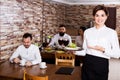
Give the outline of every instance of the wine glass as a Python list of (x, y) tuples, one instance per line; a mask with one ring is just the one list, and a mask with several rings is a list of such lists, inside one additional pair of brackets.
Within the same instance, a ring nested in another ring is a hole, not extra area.
[(68, 46), (69, 42), (69, 40), (67, 39), (63, 39), (63, 42), (64, 46)]
[(63, 41), (61, 37), (60, 39), (58, 39), (59, 46), (60, 45), (64, 44), (63, 43)]
[(45, 47), (49, 46), (48, 45), (48, 43), (44, 42), (43, 42), (42, 46)]

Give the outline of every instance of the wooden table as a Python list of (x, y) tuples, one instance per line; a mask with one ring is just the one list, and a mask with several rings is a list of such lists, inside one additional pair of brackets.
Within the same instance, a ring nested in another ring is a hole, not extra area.
[(74, 71), (72, 75), (55, 74), (55, 72), (62, 66), (57, 66), (53, 64), (47, 64), (47, 68), (45, 69), (41, 69), (40, 70), (39, 65), (35, 65), (31, 67), (22, 67), (18, 65), (20, 64), (13, 64), (8, 61), (5, 62), (0, 64), (0, 80), (22, 80), (23, 78), (23, 70), (26, 69), (26, 70), (29, 74), (38, 75), (36, 76), (41, 76), (48, 75), (48, 79), (51, 80), (81, 80), (80, 77), (81, 67), (79, 66), (74, 67)]
[[(55, 64), (55, 52), (48, 53), (46, 52), (41, 52), (42, 60), (43, 61), (49, 63)], [(77, 56), (76, 54), (75, 59), (75, 64), (76, 66), (80, 66), (80, 63), (83, 63), (84, 57), (85, 56)]]

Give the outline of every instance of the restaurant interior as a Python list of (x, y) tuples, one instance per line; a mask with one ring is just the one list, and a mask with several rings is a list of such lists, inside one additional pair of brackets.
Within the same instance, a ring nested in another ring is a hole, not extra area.
[[(48, 76), (48, 80), (61, 80), (59, 79), (68, 80), (81, 80), (80, 77), (81, 66), (84, 59), (84, 56), (75, 56), (74, 71), (73, 75), (57, 75), (56, 76), (55, 71), (61, 67), (56, 67), (55, 64), (55, 54), (48, 52), (45, 53), (41, 51), (41, 46), (42, 48), (43, 43), (48, 43), (47, 40), (51, 38), (58, 32), (58, 28), (60, 24), (62, 24), (66, 25), (66, 29), (68, 34), (72, 37), (73, 37), (72, 40), (74, 40), (74, 37), (78, 35), (78, 30), (80, 27), (84, 27), (89, 28), (93, 26), (94, 22), (92, 14), (92, 11), (95, 6), (101, 4), (107, 6), (110, 14), (109, 18), (109, 22), (107, 19), (106, 25), (113, 29), (117, 31), (118, 37), (120, 42), (120, 1), (118, 0), (0, 0), (0, 80), (22, 80), (23, 76), (23, 72), (21, 72), (25, 68), (22, 68), (16, 65), (13, 65), (8, 62), (6, 62), (19, 45), (22, 44), (22, 35), (27, 32), (31, 33), (33, 37), (33, 41), (32, 43), (40, 47), (40, 49), (42, 57), (43, 62), (47, 62), (47, 70), (46, 72)], [(108, 80), (120, 80), (120, 69), (117, 67), (120, 66), (120, 59), (110, 59), (110, 70), (111, 68), (110, 75), (110, 79)], [(33, 73), (35, 75), (42, 74), (38, 67), (33, 67), (31, 71), (29, 67), (27, 70), (29, 70), (29, 73)], [(16, 72), (12, 74), (14, 75), (14, 76), (11, 75), (13, 69)], [(4, 79), (5, 75), (1, 73), (5, 73), (8, 77)], [(5, 68), (9, 68), (10, 66), (10, 70), (9, 70)], [(21, 73), (18, 74), (17, 70)], [(4, 67), (3, 69), (3, 65), (7, 65)], [(13, 67), (11, 69), (10, 65), (11, 66)], [(43, 72), (45, 71), (44, 69)], [(114, 72), (116, 71), (117, 73)]]

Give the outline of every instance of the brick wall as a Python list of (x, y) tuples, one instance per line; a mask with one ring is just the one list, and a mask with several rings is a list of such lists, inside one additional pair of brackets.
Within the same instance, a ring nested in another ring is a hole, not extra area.
[(92, 11), (94, 6), (88, 5), (70, 5), (66, 7), (66, 23), (68, 26), (72, 26), (76, 28), (82, 26), (88, 26), (88, 23), (91, 19), (92, 21)]
[[(89, 27), (89, 21), (93, 20), (92, 12), (93, 8), (97, 5), (70, 5), (66, 6), (66, 16), (65, 20), (67, 25), (71, 27), (78, 28), (81, 26)], [(106, 5), (104, 6), (111, 7), (116, 7), (117, 11), (116, 18), (116, 30), (118, 33), (119, 35), (120, 33), (120, 24), (119, 26), (120, 22), (120, 12), (119, 14), (120, 10), (120, 5), (116, 5), (112, 4), (110, 5)]]
[(0, 52), (2, 55), (5, 54), (9, 53), (13, 53), (13, 52), (21, 43), (22, 36), (25, 32), (29, 32), (33, 34), (33, 43), (38, 42), (40, 44), (42, 41), (42, 37), (46, 36), (47, 35), (53, 35), (57, 30), (58, 25), (62, 23), (64, 23), (65, 13), (65, 8), (63, 4), (52, 3), (44, 2), (44, 0), (1, 0), (0, 3)]
[(43, 18), (43, 29), (44, 33), (43, 31), (43, 36), (47, 35), (51, 35), (52, 37), (57, 31), (57, 27), (58, 29), (59, 24), (64, 24), (65, 22), (65, 6), (63, 4), (51, 3), (44, 2), (43, 5), (44, 5)]

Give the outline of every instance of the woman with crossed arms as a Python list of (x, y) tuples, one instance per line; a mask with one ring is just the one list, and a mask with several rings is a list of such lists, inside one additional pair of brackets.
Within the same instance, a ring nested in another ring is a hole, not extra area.
[(95, 23), (95, 25), (93, 27), (86, 30), (85, 30), (84, 34), (84, 38), (83, 47), (84, 50), (80, 51), (76, 51), (76, 53), (74, 54), (80, 55), (84, 53), (85, 55), (85, 56), (82, 68), (82, 80), (108, 80), (109, 66), (109, 60), (111, 57), (118, 58), (120, 57), (120, 50), (119, 45), (118, 38), (117, 34), (115, 30), (109, 28), (105, 25), (105, 21), (106, 21), (109, 15), (107, 8), (102, 5), (100, 5), (96, 6), (93, 10), (93, 15)]

